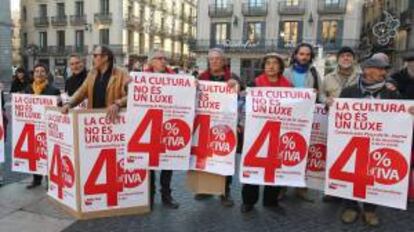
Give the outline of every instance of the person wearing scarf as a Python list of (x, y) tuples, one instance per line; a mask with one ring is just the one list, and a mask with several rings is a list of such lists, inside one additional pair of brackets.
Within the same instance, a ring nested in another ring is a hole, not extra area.
[[(340, 93), (340, 98), (354, 98), (377, 99), (400, 99), (401, 97), (398, 91), (387, 88), (386, 83), (387, 70), (390, 66), (387, 60), (376, 57), (371, 57), (362, 64), (363, 73), (359, 75), (358, 83), (352, 86), (346, 88)], [(343, 223), (348, 224), (353, 223), (358, 219), (361, 209), (357, 201), (343, 199), (345, 207), (341, 217)], [(379, 223), (379, 219), (375, 212), (377, 206), (375, 205), (367, 203), (362, 204), (363, 219), (366, 224), (370, 226), (377, 226)]]
[(70, 78), (66, 80), (65, 85), (65, 92), (67, 92), (68, 96), (72, 96), (81, 86), (86, 78), (88, 73), (85, 67), (85, 66), (84, 62), (80, 56), (81, 55), (73, 54), (70, 56), (69, 63), (70, 69), (72, 74)]
[[(234, 88), (237, 93), (239, 92), (242, 85), (240, 78), (235, 74), (227, 67), (225, 54), (223, 50), (219, 48), (213, 48), (209, 50), (208, 57), (208, 69), (202, 73), (198, 76), (198, 80), (207, 81), (226, 82), (229, 87)], [(226, 176), (225, 187), (225, 194), (220, 197), (222, 205), (226, 207), (231, 207), (235, 204), (231, 196), (231, 191), (230, 187), (232, 182), (232, 176)], [(203, 200), (213, 196), (208, 194), (196, 194), (195, 197), (196, 200)]]
[[(254, 80), (254, 82), (250, 85), (253, 87), (294, 87), (282, 74), (284, 69), (284, 62), (282, 57), (276, 53), (267, 53), (263, 59), (263, 64), (262, 68), (264, 72)], [(258, 202), (260, 186), (259, 185), (245, 184), (242, 187), (242, 200), (243, 202), (241, 208), (241, 213), (248, 213), (254, 209), (254, 205)], [(272, 186), (264, 186), (263, 199), (263, 206), (268, 207), (278, 207), (278, 196), (282, 187)]]
[[(47, 66), (43, 64), (38, 64), (34, 66), (33, 71), (33, 76), (34, 80), (32, 84), (26, 87), (25, 94), (41, 95), (60, 96), (60, 90), (49, 84), (48, 79), (49, 72)], [(27, 187), (27, 189), (32, 189), (37, 187), (41, 185), (43, 176), (35, 174), (34, 173), (32, 182)]]

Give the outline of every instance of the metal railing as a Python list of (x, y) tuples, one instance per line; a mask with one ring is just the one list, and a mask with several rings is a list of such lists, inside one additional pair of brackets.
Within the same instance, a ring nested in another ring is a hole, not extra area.
[(95, 23), (102, 24), (111, 24), (112, 22), (112, 13), (96, 13), (94, 16)]
[(347, 0), (334, 0), (336, 1), (330, 0), (318, 0), (318, 13), (321, 14), (345, 14), (347, 9)]
[(133, 16), (129, 15), (131, 16), (128, 16), (124, 19), (124, 23), (127, 28), (136, 29), (137, 31), (140, 27), (140, 21), (141, 21), (139, 17)]
[(242, 4), (242, 12), (244, 16), (266, 16), (268, 12), (268, 4), (264, 2), (255, 4), (248, 2)]
[(49, 25), (49, 17), (45, 16), (40, 16), (42, 17), (35, 17), (34, 20), (34, 26), (37, 27), (48, 27)]
[(68, 22), (67, 17), (66, 15), (58, 15), (60, 16), (55, 16), (51, 17), (51, 22), (52, 26), (67, 26)]
[(298, 3), (299, 4), (289, 4), (287, 0), (279, 2), (278, 7), (278, 11), (280, 15), (301, 15), (305, 14), (306, 10), (306, 1), (304, 0), (299, 0)]
[(87, 21), (87, 16), (85, 15), (71, 15), (70, 18), (70, 22), (72, 26), (82, 26), (86, 25)]
[(219, 4), (210, 4), (209, 7), (209, 16), (213, 18), (227, 17), (231, 17), (233, 14), (233, 4), (217, 5)]
[(338, 38), (333, 41), (325, 41), (321, 39), (304, 40), (296, 41), (285, 41), (282, 39), (264, 39), (253, 42), (246, 40), (225, 40), (221, 41), (207, 40), (190, 40), (189, 44), (190, 48), (193, 52), (207, 52), (210, 48), (219, 47), (223, 49), (227, 52), (247, 52), (285, 52), (293, 50), (298, 44), (304, 42), (309, 43), (317, 47), (322, 47), (326, 51), (334, 51), (338, 50), (343, 46), (349, 46), (355, 48), (359, 47), (359, 40), (355, 39), (348, 39)]

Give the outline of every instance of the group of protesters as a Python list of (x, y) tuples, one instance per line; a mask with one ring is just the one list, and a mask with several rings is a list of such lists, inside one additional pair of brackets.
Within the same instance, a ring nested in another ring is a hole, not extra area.
[[(304, 43), (297, 46), (289, 60), (289, 64), (285, 64), (285, 57), (277, 53), (269, 53), (264, 55), (262, 61), (262, 73), (252, 81), (244, 81), (230, 70), (224, 50), (217, 48), (210, 49), (208, 53), (208, 69), (198, 75), (198, 80), (225, 82), (239, 93), (239, 98), (243, 99), (245, 87), (270, 87), (313, 88), (317, 94), (317, 102), (324, 104), (328, 107), (333, 104), (335, 98), (396, 99), (414, 99), (414, 54), (404, 57), (406, 64), (404, 68), (393, 74), (389, 73), (391, 68), (389, 58), (384, 54), (378, 53), (358, 63), (356, 54), (351, 47), (342, 47), (337, 53), (337, 65), (334, 71), (330, 73), (323, 78), (313, 65), (316, 56), (312, 45)], [(87, 108), (106, 108), (109, 117), (114, 119), (127, 102), (127, 86), (130, 81), (127, 71), (115, 65), (115, 60), (113, 52), (105, 46), (97, 46), (93, 52), (93, 67), (88, 71), (83, 57), (76, 54), (71, 55), (69, 59), (69, 65), (72, 75), (66, 80), (65, 91), (70, 97), (68, 102), (62, 102), (62, 113), (66, 113), (71, 109), (87, 99)], [(50, 75), (47, 65), (36, 64), (33, 69), (33, 79), (29, 80), (24, 69), (17, 69), (11, 88), (11, 93), (22, 93), (40, 95), (60, 95), (60, 91), (51, 84), (48, 79)], [(376, 205), (364, 203), (361, 208), (356, 201), (341, 199), (325, 196), (323, 201), (343, 201), (344, 207), (341, 219), (344, 223), (354, 223), (361, 213), (363, 219), (368, 225), (375, 226), (379, 224), (379, 219), (375, 212)], [(169, 208), (175, 209), (179, 208), (179, 203), (173, 198), (171, 183), (173, 171), (163, 169), (160, 173), (160, 194), (163, 205)], [(149, 58), (144, 72), (165, 73), (175, 73), (168, 65), (168, 59), (163, 51), (154, 51)], [(252, 211), (259, 198), (260, 185), (244, 184), (241, 191), (242, 198), (241, 213), (247, 213)], [(288, 189), (284, 187), (274, 186), (264, 186), (263, 199), (263, 206), (276, 208)], [(224, 207), (232, 207), (234, 203), (231, 194), (232, 176), (227, 176), (225, 186), (225, 193), (220, 199)], [(314, 201), (309, 196), (306, 188), (294, 188), (296, 199), (306, 202)], [(241, 143), (245, 122), (243, 118), (244, 104), (240, 99), (239, 110), (239, 143)], [(150, 179), (151, 184), (150, 193), (152, 206), (156, 192), (155, 179), (155, 171), (151, 171)], [(41, 185), (43, 176), (34, 175), (33, 180), (26, 188), (31, 189)], [(194, 199), (201, 200), (212, 197), (211, 195), (197, 194)]]

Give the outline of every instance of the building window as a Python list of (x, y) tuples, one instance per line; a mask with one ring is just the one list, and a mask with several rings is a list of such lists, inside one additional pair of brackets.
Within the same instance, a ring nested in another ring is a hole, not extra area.
[(229, 33), (229, 24), (227, 23), (216, 23), (218, 24), (214, 24), (214, 29), (215, 43), (218, 44), (225, 44), (227, 39), (229, 39), (230, 38)]
[(65, 4), (63, 3), (57, 3), (57, 16), (64, 16), (65, 14)]
[(39, 17), (47, 17), (47, 5), (45, 4), (40, 4), (39, 7)]
[(299, 0), (286, 0), (286, 5), (289, 6), (298, 6), (299, 4)]
[(281, 36), (284, 44), (284, 47), (295, 47), (298, 41), (299, 27), (299, 22), (295, 21), (287, 21), (283, 22), (283, 29), (280, 36)]
[(75, 4), (75, 15), (78, 16), (83, 16), (84, 14), (84, 2), (82, 1), (77, 1)]
[(325, 4), (326, 6), (339, 5), (340, 4), (340, 0), (325, 0)]
[(82, 30), (77, 30), (75, 33), (75, 45), (77, 49), (82, 48), (83, 48), (84, 44), (84, 31)]
[(44, 49), (47, 48), (48, 45), (47, 40), (47, 32), (39, 32), (39, 47), (40, 49)]
[(61, 48), (65, 47), (65, 31), (57, 31), (57, 47)]
[(338, 25), (338, 21), (334, 20), (329, 20), (331, 21), (322, 21), (322, 39), (324, 44), (334, 44), (336, 43), (338, 38), (337, 39)]
[(248, 6), (251, 7), (256, 7), (263, 6), (264, 4), (264, 0), (248, 0)]
[(109, 29), (100, 29), (99, 33), (100, 37), (100, 44), (105, 45), (109, 45)]
[(109, 14), (109, 0), (100, 0), (100, 12), (103, 14)]
[(229, 4), (229, 0), (215, 0), (215, 4), (216, 8), (226, 8)]
[(22, 39), (22, 45), (23, 47), (27, 47), (28, 43), (28, 39), (26, 31), (24, 34), (23, 32)]
[(22, 19), (25, 23), (27, 20), (27, 11), (25, 6), (23, 6), (22, 11)]
[(241, 62), (241, 77), (248, 83), (252, 82), (255, 78), (256, 77), (260, 75), (263, 71), (261, 65), (261, 60), (259, 59), (242, 59)]
[(261, 22), (250, 22), (248, 23), (247, 24), (247, 41), (252, 44), (256, 44), (262, 42), (260, 41), (264, 38), (263, 31), (263, 23)]

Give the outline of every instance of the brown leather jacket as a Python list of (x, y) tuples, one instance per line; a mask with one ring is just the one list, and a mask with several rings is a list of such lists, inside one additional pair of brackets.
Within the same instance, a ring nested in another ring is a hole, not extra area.
[[(126, 86), (129, 81), (129, 76), (127, 72), (120, 68), (114, 67), (110, 78), (108, 83), (106, 95), (106, 106), (109, 106), (115, 103), (116, 100), (122, 107), (126, 107), (127, 101), (127, 90)], [(93, 93), (94, 85), (97, 74), (97, 70), (91, 70), (88, 74), (85, 80), (81, 86), (74, 94), (70, 99), (70, 106), (74, 107), (78, 105), (87, 98), (88, 102), (87, 106), (89, 109), (93, 108)]]

